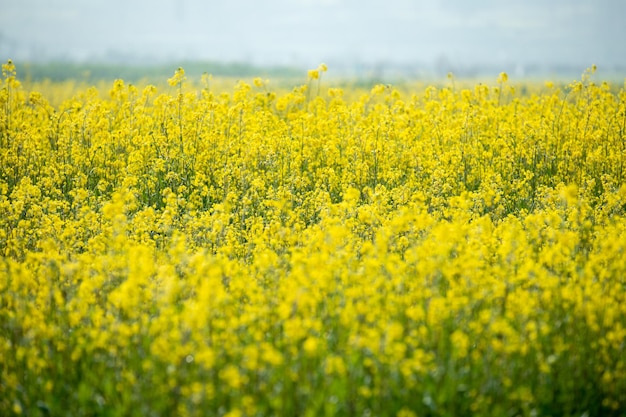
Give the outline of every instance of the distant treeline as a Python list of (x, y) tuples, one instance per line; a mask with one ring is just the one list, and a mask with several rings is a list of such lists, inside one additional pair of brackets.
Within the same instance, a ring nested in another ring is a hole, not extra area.
[[(126, 63), (116, 60), (109, 62), (104, 61), (78, 62), (60, 60), (45, 62), (15, 62), (19, 79), (26, 81), (35, 81), (49, 80), (55, 82), (74, 80), (87, 82), (108, 81), (122, 79), (130, 83), (147, 82), (157, 84), (170, 78), (179, 67), (184, 68), (187, 78), (191, 81), (199, 81), (203, 73), (207, 73), (217, 77), (249, 78), (260, 77), (287, 82), (291, 80), (306, 80), (307, 69), (297, 66), (264, 66), (243, 62), (196, 61), (190, 60), (163, 62), (140, 62), (134, 61)], [(417, 80), (438, 84), (449, 84), (448, 74), (452, 73), (456, 79), (479, 81), (495, 79), (501, 71), (509, 72), (513, 80), (522, 81), (545, 81), (568, 82), (579, 77), (584, 70), (585, 66), (550, 66), (528, 65), (523, 68), (503, 68), (507, 66), (468, 66), (461, 68), (444, 67), (434, 68), (426, 64), (400, 66), (391, 64), (385, 65), (355, 65), (351, 67), (329, 65), (333, 71), (332, 79), (354, 87), (369, 87), (381, 83), (392, 83), (396, 85)], [(603, 68), (594, 76), (598, 80), (606, 80), (622, 85), (626, 72), (626, 67)]]
[(58, 61), (59, 62), (33, 63), (23, 63), (15, 62), (20, 79), (32, 81), (38, 81), (46, 79), (53, 81), (62, 81), (71, 79), (89, 81), (123, 79), (128, 82), (149, 81), (160, 82), (170, 77), (178, 67), (184, 68), (189, 79), (200, 78), (202, 74), (207, 73), (216, 76), (241, 77), (261, 76), (286, 78), (302, 76), (302, 69), (291, 67), (260, 67), (245, 63), (224, 63), (191, 61), (153, 64), (124, 64), (116, 63), (112, 64), (99, 62), (89, 63), (82, 63)]

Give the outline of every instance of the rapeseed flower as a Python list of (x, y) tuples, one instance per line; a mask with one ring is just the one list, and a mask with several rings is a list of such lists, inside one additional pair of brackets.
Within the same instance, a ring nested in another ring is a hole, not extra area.
[(451, 87), (336, 86), (320, 92), (324, 64), (309, 72), (306, 85), (270, 91), (268, 82), (258, 78), (220, 89), (220, 81), (204, 76), (198, 92), (181, 67), (167, 83), (178, 91), (170, 95), (151, 85), (141, 90), (119, 79), (102, 90), (74, 85), (42, 85), (27, 94), (11, 61), (4, 65), (0, 105), (0, 409), (17, 416), (38, 408), (54, 414), (197, 414), (199, 409), (215, 415), (448, 415), (559, 414), (619, 415), (626, 406), (624, 259), (626, 233), (621, 120), (626, 96), (622, 87), (592, 84), (589, 73), (569, 86), (527, 84), (524, 89), (503, 89), (509, 75), (500, 74), (496, 86), (467, 84), (455, 78)]

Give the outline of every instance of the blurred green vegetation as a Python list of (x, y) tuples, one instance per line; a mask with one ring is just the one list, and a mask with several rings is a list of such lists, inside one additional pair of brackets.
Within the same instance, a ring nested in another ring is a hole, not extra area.
[(105, 80), (123, 79), (128, 82), (148, 81), (153, 82), (160, 82), (171, 76), (176, 68), (183, 67), (188, 77), (199, 78), (204, 72), (217, 76), (242, 77), (258, 76), (280, 78), (302, 77), (302, 68), (284, 66), (262, 67), (240, 62), (225, 63), (206, 61), (186, 61), (162, 63), (132, 63), (128, 64), (120, 63), (87, 62), (83, 63), (57, 61), (42, 63), (16, 63), (17, 70), (23, 80), (30, 81), (39, 81), (43, 80), (58, 81), (74, 80), (90, 82)]

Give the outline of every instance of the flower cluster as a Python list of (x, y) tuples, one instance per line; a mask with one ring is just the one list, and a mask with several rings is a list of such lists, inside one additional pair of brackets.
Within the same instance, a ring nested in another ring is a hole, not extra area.
[(0, 405), (4, 415), (178, 415), (182, 416), (347, 415), (407, 416), (492, 415), (622, 415), (626, 409), (626, 253), (626, 88), (592, 82), (589, 72), (570, 85), (514, 86), (504, 72), (494, 86), (402, 88), (382, 84), (366, 90), (336, 86), (325, 90), (319, 79), (326, 66), (310, 71), (305, 85), (271, 91), (269, 81), (258, 78), (220, 91), (207, 81), (194, 87), (179, 68), (163, 91), (151, 85), (140, 88), (115, 80), (106, 95), (96, 88), (81, 88), (58, 103), (45, 92), (29, 91), (17, 80), (13, 63), (4, 64), (0, 101)]

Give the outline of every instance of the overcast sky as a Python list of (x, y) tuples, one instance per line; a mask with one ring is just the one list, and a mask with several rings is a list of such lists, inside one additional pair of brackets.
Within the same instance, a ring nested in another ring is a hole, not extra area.
[(84, 60), (124, 56), (165, 60), (190, 59), (207, 59), (225, 61), (246, 61), (256, 64), (295, 64), (313, 67), (321, 62), (343, 64), (357, 62), (372, 64), (383, 63), (406, 64), (446, 61), (461, 65), (484, 64), (544, 64), (626, 66), (626, 0), (287, 0), (242, 0), (220, 1), (178, 0), (0, 0), (0, 54), (18, 60), (65, 58)]

